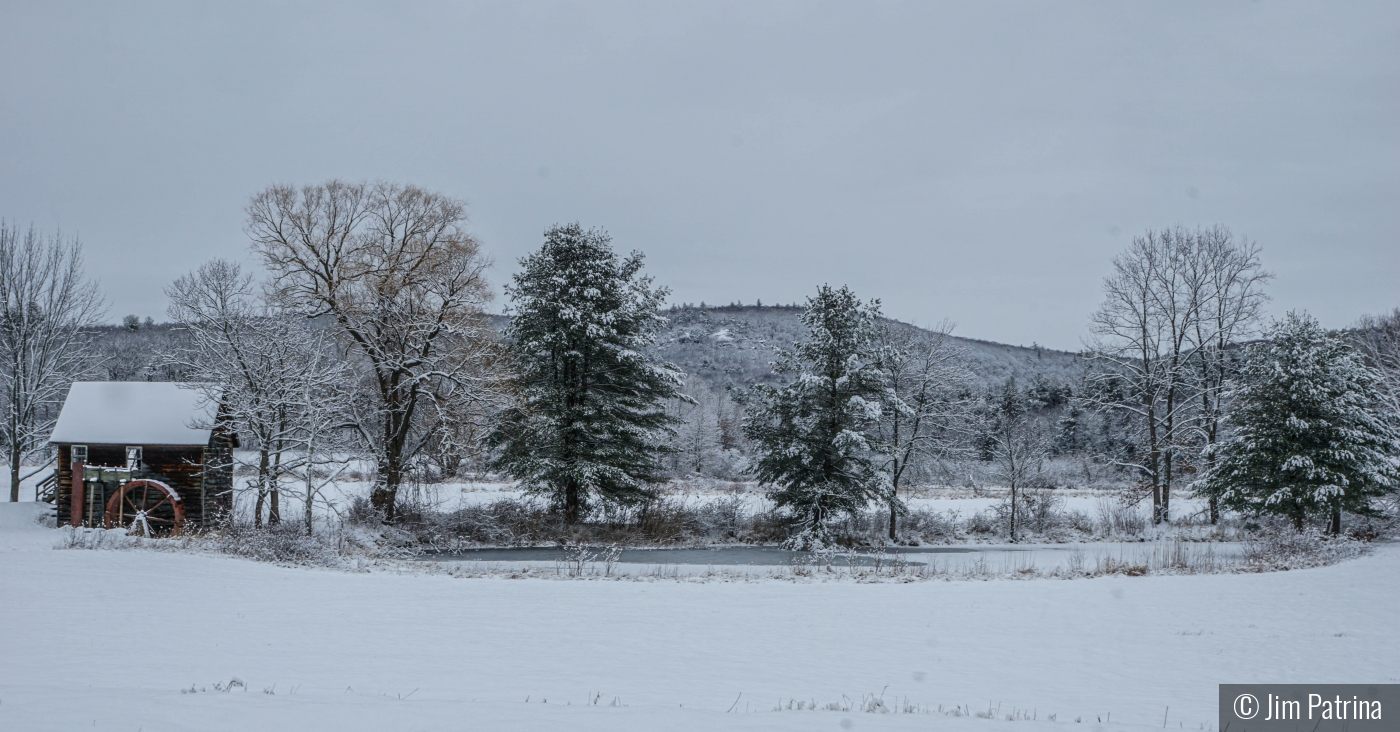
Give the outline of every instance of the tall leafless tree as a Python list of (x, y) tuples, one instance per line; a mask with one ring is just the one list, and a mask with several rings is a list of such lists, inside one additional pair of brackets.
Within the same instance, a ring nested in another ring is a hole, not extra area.
[[(1201, 314), (1193, 273), (1199, 268), (1195, 235), (1178, 226), (1156, 234), (1166, 267), (1154, 268), (1155, 281), (1150, 289), (1154, 297), (1163, 339), (1162, 366), (1158, 373), (1163, 377), (1159, 451), (1161, 488), (1158, 521), (1169, 521), (1171, 516), (1171, 495), (1174, 479), (1182, 468), (1179, 455), (1188, 441), (1193, 407), (1189, 362), (1196, 353), (1189, 338)], [(1154, 235), (1150, 231), (1146, 238), (1152, 239)]]
[(1162, 297), (1156, 288), (1173, 265), (1173, 254), (1161, 235), (1151, 231), (1145, 236), (1135, 237), (1128, 250), (1113, 259), (1113, 272), (1104, 280), (1105, 301), (1091, 318), (1091, 337), (1086, 348), (1091, 367), (1086, 377), (1088, 389), (1080, 396), (1096, 409), (1127, 414), (1140, 431), (1140, 438), (1145, 443), (1146, 457), (1126, 463), (1144, 476), (1152, 493), (1154, 523), (1164, 520), (1163, 491), (1163, 449), (1168, 435), (1163, 434), (1163, 415), (1169, 389), (1176, 376), (1163, 352), (1170, 352), (1174, 332), (1161, 308)]
[(10, 500), (18, 502), (20, 483), (30, 476), (20, 475), (23, 461), (47, 448), (47, 439), (69, 384), (86, 373), (90, 363), (85, 329), (104, 315), (104, 302), (95, 283), (84, 275), (81, 244), (58, 234), (47, 238), (31, 227), (25, 232), (0, 220), (0, 338), (0, 386), (4, 412), (0, 432), (9, 460)]
[(1368, 364), (1378, 373), (1382, 396), (1393, 410), (1400, 413), (1400, 307), (1380, 316), (1365, 316), (1358, 322), (1355, 332), (1358, 347)]
[(712, 463), (716, 461), (720, 450), (720, 436), (717, 417), (718, 409), (717, 399), (700, 387), (691, 387), (692, 394), (675, 397), (668, 410), (680, 420), (672, 444), (676, 451), (671, 458), (674, 473), (677, 477), (698, 476), (704, 475)]
[(398, 491), (410, 462), (426, 441), (425, 412), (440, 382), (449, 382), (469, 400), (489, 392), (495, 378), (485, 366), (492, 331), (485, 325), (481, 308), (492, 296), (484, 273), (488, 265), (475, 239), (465, 230), (466, 210), (463, 202), (416, 187), (382, 183), (370, 185), (334, 181), (302, 188), (275, 185), (254, 196), (247, 207), (247, 231), (273, 276), (273, 286), (283, 299), (312, 317), (329, 316), (356, 349), (372, 399), (357, 429), (378, 463), (371, 503), (390, 520), (394, 519)]
[[(1358, 350), (1377, 377), (1378, 397), (1383, 407), (1400, 420), (1400, 307), (1388, 313), (1378, 316), (1364, 316), (1358, 323), (1352, 334)], [(1392, 513), (1400, 516), (1400, 492), (1393, 492), (1389, 498)]]
[(184, 372), (202, 390), (204, 398), (219, 405), (217, 413), (255, 449), (250, 467), (256, 469), (254, 525), (262, 526), (265, 508), (269, 524), (281, 522), (281, 479), (296, 469), (304, 456), (308, 421), (316, 421), (318, 437), (324, 430), (325, 412), (342, 407), (336, 393), (348, 370), (341, 363), (328, 359), (324, 352), (330, 348), (321, 329), (298, 314), (281, 311), (265, 302), (252, 278), (235, 263), (216, 259), (177, 279), (167, 290), (170, 317), (188, 333), (162, 360)]
[[(1188, 276), (1190, 289), (1196, 302), (1196, 316), (1188, 334), (1196, 372), (1194, 385), (1199, 399), (1195, 420), (1202, 474), (1208, 474), (1216, 462), (1216, 448), (1221, 438), (1221, 428), (1237, 368), (1238, 344), (1257, 335), (1263, 307), (1269, 298), (1263, 289), (1273, 275), (1262, 268), (1259, 244), (1246, 240), (1237, 240), (1227, 227), (1218, 226), (1194, 232)], [(1218, 496), (1208, 496), (1208, 507), (1211, 523), (1219, 521)]]
[(1228, 391), (1231, 346), (1254, 331), (1265, 298), (1263, 287), (1271, 277), (1260, 265), (1258, 245), (1236, 241), (1225, 227), (1152, 231), (1134, 239), (1128, 250), (1113, 260), (1113, 273), (1104, 281), (1105, 301), (1091, 319), (1089, 391), (1083, 397), (1098, 409), (1130, 415), (1143, 441), (1146, 454), (1130, 464), (1143, 474), (1151, 490), (1154, 524), (1170, 520), (1172, 483), (1184, 467), (1181, 460), (1209, 461), (1216, 441)]
[(350, 401), (353, 384), (348, 366), (340, 356), (338, 346), (323, 327), (307, 327), (311, 322), (303, 320), (301, 326), (300, 368), (287, 383), (287, 399), (293, 415), (290, 442), (296, 449), (291, 459), (283, 462), (283, 471), (300, 484), (300, 497), (303, 502), (303, 526), (307, 536), (312, 536), (316, 502), (323, 499), (322, 491), (353, 463), (353, 456), (347, 449), (352, 445), (346, 434), (348, 425), (346, 404)]
[(1008, 486), (1008, 525), (1011, 542), (1017, 541), (1020, 521), (1019, 510), (1025, 501), (1024, 492), (1031, 478), (1040, 471), (1049, 448), (1043, 429), (1039, 429), (1027, 412), (1025, 396), (1018, 389), (1013, 376), (1005, 382), (1001, 389), (991, 395), (990, 415), (993, 439), (991, 472)]
[(879, 442), (886, 457), (885, 470), (889, 477), (890, 488), (886, 501), (889, 512), (888, 538), (896, 542), (898, 517), (905, 510), (898, 493), (911, 464), (919, 459), (946, 457), (959, 449), (963, 428), (971, 412), (971, 402), (962, 396), (971, 382), (963, 351), (949, 338), (953, 326), (945, 321), (928, 333), (891, 323), (883, 324), (879, 338), (880, 363), (888, 378), (879, 421), (876, 426)]

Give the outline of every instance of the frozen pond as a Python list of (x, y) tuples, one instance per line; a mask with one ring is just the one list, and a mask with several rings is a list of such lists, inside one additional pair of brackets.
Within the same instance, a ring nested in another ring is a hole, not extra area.
[(1160, 565), (1172, 558), (1191, 561), (1234, 562), (1242, 553), (1241, 543), (1195, 543), (1163, 541), (1017, 545), (998, 544), (840, 549), (823, 552), (794, 551), (771, 546), (724, 546), (692, 548), (631, 548), (610, 550), (606, 547), (563, 548), (559, 547), (509, 547), (472, 549), (449, 553), (423, 555), (422, 560), (503, 567), (551, 567), (573, 563), (611, 564), (623, 573), (661, 567), (684, 573), (723, 568), (741, 570), (796, 566), (868, 567), (888, 566), (893, 562), (934, 564), (947, 571), (975, 570), (979, 573), (1012, 573), (1032, 568), (1041, 571), (1095, 566), (1106, 561), (1124, 564)]
[[(614, 561), (623, 564), (672, 564), (718, 566), (776, 566), (796, 564), (828, 562), (872, 567), (877, 561), (878, 550), (867, 548), (852, 550), (841, 549), (822, 553), (787, 550), (769, 546), (724, 546), (699, 548), (656, 548), (622, 549)], [(557, 547), (513, 547), (472, 549), (450, 554), (429, 555), (423, 558), (438, 561), (507, 562), (544, 562), (567, 561), (578, 553)], [(982, 548), (970, 546), (940, 546), (936, 547), (900, 547), (898, 552), (886, 551), (878, 561), (888, 561), (889, 557), (899, 554), (909, 561), (914, 554), (978, 553)], [(600, 558), (608, 551), (606, 547), (588, 547), (585, 551), (592, 552)]]

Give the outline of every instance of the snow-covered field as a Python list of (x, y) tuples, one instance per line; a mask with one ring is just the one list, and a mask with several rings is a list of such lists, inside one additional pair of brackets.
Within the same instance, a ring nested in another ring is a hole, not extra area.
[[(34, 524), (35, 504), (0, 504), (0, 728), (4, 730), (848, 730), (1109, 730), (1213, 727), (1216, 717), (1216, 684), (1224, 682), (1400, 682), (1400, 546), (1380, 546), (1371, 555), (1325, 568), (1278, 573), (1049, 580), (888, 583), (759, 581), (731, 582), (464, 579), (428, 574), (295, 569), (212, 555), (169, 552), (55, 550), (59, 532)], [(950, 710), (990, 710), (998, 719), (951, 715)], [(878, 697), (888, 714), (859, 710)], [(790, 711), (798, 702), (837, 709)]]

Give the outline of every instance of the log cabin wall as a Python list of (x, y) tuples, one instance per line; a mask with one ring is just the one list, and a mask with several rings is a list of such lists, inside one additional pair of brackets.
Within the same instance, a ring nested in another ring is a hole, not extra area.
[[(198, 446), (172, 446), (142, 445), (142, 462), (148, 472), (157, 474), (177, 492), (184, 506), (187, 526), (200, 526), (206, 521), (206, 506), (215, 507), (217, 502), (206, 502), (204, 466), (205, 448)], [(58, 525), (63, 526), (70, 523), (73, 480), (70, 445), (58, 444), (58, 484), (55, 496)], [(126, 461), (126, 445), (93, 445), (89, 444), (87, 466), (123, 466)], [(95, 515), (84, 516), (84, 525), (100, 527), (102, 519), (101, 510), (96, 508)], [(227, 484), (232, 487), (232, 465), (227, 468)], [(215, 518), (215, 510), (208, 510), (208, 517)]]
[(165, 477), (168, 483), (180, 495), (185, 511), (185, 519), (188, 526), (200, 526), (204, 521), (202, 481), (204, 448), (188, 446), (143, 446), (142, 462), (149, 471)]
[[(57, 448), (58, 456), (58, 483), (55, 495), (55, 502), (58, 526), (66, 526), (70, 524), (73, 481), (70, 444), (59, 444)], [(87, 465), (121, 466), (125, 464), (125, 445), (88, 445)], [(95, 518), (91, 516), (84, 516), (84, 525), (95, 526), (100, 524), (102, 516), (98, 514)]]
[(58, 477), (54, 498), (57, 516), (57, 526), (69, 526), (71, 514), (70, 510), (72, 494), (71, 492), (72, 486), (71, 451), (67, 444), (58, 444), (57, 449), (57, 464), (56, 469)]

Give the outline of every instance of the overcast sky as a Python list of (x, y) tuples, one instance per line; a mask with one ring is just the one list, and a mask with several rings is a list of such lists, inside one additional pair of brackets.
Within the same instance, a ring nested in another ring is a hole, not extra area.
[(493, 279), (502, 283), (552, 223), (576, 221), (610, 230), (618, 250), (643, 249), (650, 272), (682, 302), (792, 302), (828, 281), (883, 300), (888, 315), (924, 325), (951, 318), (962, 336), (1077, 349), (1112, 256), (1146, 228), (1221, 223), (1260, 243), (1275, 280), (1273, 313), (1307, 308), (1333, 328), (1400, 303), (1400, 4), (1243, 2), (693, 3), (67, 3), (0, 0), (0, 217), (79, 235), (116, 318), (129, 312), (164, 319), (164, 286), (212, 256), (249, 262), (242, 208), (250, 195), (269, 184), (375, 179), (418, 184), (468, 201), (472, 228), (496, 262)]

